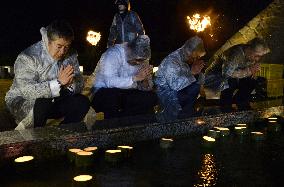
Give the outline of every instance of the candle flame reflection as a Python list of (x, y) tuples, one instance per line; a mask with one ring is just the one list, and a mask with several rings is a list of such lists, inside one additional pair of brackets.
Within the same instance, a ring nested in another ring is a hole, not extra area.
[(203, 156), (201, 169), (198, 172), (198, 179), (199, 179), (197, 184), (194, 184), (194, 187), (205, 186), (212, 186), (216, 185), (218, 174), (218, 170), (217, 168), (215, 159), (213, 154), (206, 154)]

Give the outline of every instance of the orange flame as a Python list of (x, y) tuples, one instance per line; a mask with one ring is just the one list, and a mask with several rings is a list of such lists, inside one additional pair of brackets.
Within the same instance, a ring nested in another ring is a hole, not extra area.
[(88, 31), (86, 39), (90, 44), (91, 42), (91, 45), (95, 46), (100, 41), (101, 35), (99, 32), (91, 31), (92, 30)]
[(201, 32), (203, 31), (211, 25), (211, 21), (209, 16), (206, 15), (201, 18), (200, 14), (195, 14), (191, 17), (187, 16), (187, 19), (191, 30), (193, 30), (197, 32)]

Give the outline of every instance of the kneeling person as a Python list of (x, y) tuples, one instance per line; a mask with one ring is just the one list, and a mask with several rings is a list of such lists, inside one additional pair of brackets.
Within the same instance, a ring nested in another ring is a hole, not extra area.
[(77, 54), (69, 50), (72, 41), (74, 37), (73, 31), (70, 25), (64, 21), (58, 20), (53, 22), (46, 28), (41, 28), (42, 40), (31, 46), (19, 54), (14, 64), (15, 76), (12, 86), (6, 95), (5, 100), (8, 108), (15, 118), (18, 125), (15, 130), (19, 130), (34, 127), (40, 127), (45, 125), (47, 119), (65, 118), (61, 123), (69, 123), (80, 122), (88, 111), (89, 107), (89, 101), (87, 97), (79, 94), (82, 90), (83, 86), (83, 78), (80, 72)]
[(204, 51), (203, 41), (199, 37), (195, 36), (186, 41), (184, 45), (166, 57), (160, 64), (156, 73), (156, 77), (155, 82), (157, 86), (157, 92), (159, 99), (160, 103), (162, 106), (162, 111), (158, 117), (159, 121), (170, 121), (179, 118), (188, 117), (194, 115), (194, 105), (197, 98), (200, 92), (201, 85), (203, 85), (204, 81), (204, 77), (201, 71), (204, 66), (204, 62), (199, 58), (205, 55), (205, 49)]
[(109, 48), (102, 56), (93, 74), (95, 75), (95, 80), (93, 86), (94, 94), (94, 98), (92, 101), (92, 105), (96, 112), (104, 112), (105, 119), (111, 118), (144, 114), (153, 111), (153, 107), (156, 103), (157, 99), (156, 94), (152, 91), (153, 87), (152, 78), (152, 71), (153, 67), (148, 63), (151, 55), (150, 44), (150, 40), (148, 36), (144, 35), (139, 35), (135, 40), (130, 43), (122, 44), (117, 44)]

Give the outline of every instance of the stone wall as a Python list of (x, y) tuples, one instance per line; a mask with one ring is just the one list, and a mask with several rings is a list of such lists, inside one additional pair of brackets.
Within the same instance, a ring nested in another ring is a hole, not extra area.
[(250, 21), (241, 29), (230, 38), (213, 56), (210, 60), (210, 63), (214, 63), (216, 58), (224, 51), (232, 46), (239, 44), (246, 43), (250, 40), (256, 37), (262, 38), (266, 40), (271, 49), (271, 53), (266, 56), (263, 60), (263, 63), (282, 64), (284, 63), (284, 21), (284, 0), (274, 0), (268, 7), (262, 11), (254, 18)]

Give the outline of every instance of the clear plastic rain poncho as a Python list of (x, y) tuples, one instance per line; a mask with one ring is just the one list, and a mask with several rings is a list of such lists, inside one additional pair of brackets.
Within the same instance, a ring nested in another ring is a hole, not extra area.
[(162, 110), (158, 117), (159, 121), (169, 121), (177, 119), (178, 114), (182, 109), (178, 101), (177, 92), (188, 86), (194, 82), (198, 81), (198, 83), (202, 85), (204, 82), (204, 74), (200, 73), (197, 81), (194, 75), (192, 75), (190, 65), (187, 63), (188, 59), (187, 55), (185, 54), (185, 50), (187, 47), (187, 54), (189, 54), (193, 51), (195, 47), (202, 43), (203, 44), (202, 40), (198, 37), (193, 37), (187, 41), (183, 46), (167, 56), (161, 63), (156, 73), (156, 77), (154, 81), (157, 87), (157, 94), (159, 98), (160, 103), (162, 106)]
[(5, 98), (6, 104), (9, 110), (15, 118), (17, 125), (16, 130), (20, 130), (33, 127), (33, 107), (37, 98), (53, 98), (59, 96), (60, 86), (57, 82), (59, 68), (61, 65), (65, 66), (69, 64), (73, 66), (75, 70), (74, 84), (72, 85), (73, 93), (80, 93), (84, 85), (83, 77), (80, 73), (78, 60), (77, 57), (77, 53), (73, 53), (66, 56), (64, 60), (58, 61), (54, 60), (47, 51), (48, 41), (47, 34), (45, 28), (41, 28), (42, 40), (31, 46), (19, 54), (14, 65), (15, 76), (12, 85)]
[[(117, 44), (106, 51), (101, 57), (99, 61), (93, 74), (94, 78), (93, 87), (95, 92), (101, 88), (113, 88), (128, 89), (151, 90), (153, 85), (152, 79), (148, 79), (150, 87), (144, 88), (139, 80), (138, 82), (133, 81), (133, 76), (136, 75), (140, 68), (146, 63), (148, 64), (151, 56), (150, 41), (149, 37), (146, 35), (139, 35), (136, 40), (133, 41), (134, 45), (129, 46), (128, 44)], [(141, 58), (145, 59), (144, 64), (138, 65), (130, 65), (127, 61), (132, 59), (136, 59)], [(131, 50), (130, 54), (127, 55), (127, 50)]]
[(245, 55), (244, 50), (245, 45), (241, 44), (232, 47), (227, 50), (216, 59), (210, 67), (206, 70), (205, 77), (205, 81), (204, 88), (212, 92), (219, 92), (229, 87), (228, 83), (228, 79), (231, 78), (243, 78), (251, 76), (250, 67), (255, 63), (248, 60)]

